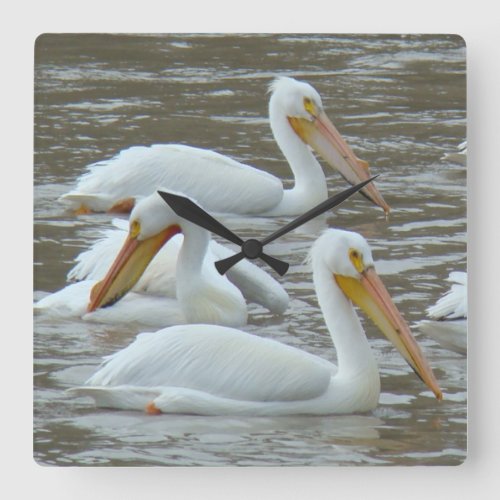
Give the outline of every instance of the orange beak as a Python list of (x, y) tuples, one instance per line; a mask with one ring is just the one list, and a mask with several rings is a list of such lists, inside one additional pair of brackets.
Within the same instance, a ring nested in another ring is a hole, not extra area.
[[(354, 185), (372, 177), (369, 168), (368, 163), (357, 158), (352, 150), (325, 113), (321, 109), (312, 121), (301, 117), (288, 117), (288, 121), (297, 135), (307, 144), (323, 157), (328, 164), (337, 170), (350, 184)], [(360, 191), (371, 201), (382, 208), (387, 215), (390, 209), (373, 181)]]
[(350, 300), (362, 309), (373, 321), (398, 350), (419, 377), (432, 391), (438, 400), (442, 400), (443, 396), (433, 372), (419, 346), (412, 335), (408, 325), (394, 304), (388, 292), (373, 267), (368, 267), (362, 271), (360, 280), (350, 277), (334, 275), (336, 282)]
[(121, 250), (103, 280), (95, 284), (91, 291), (90, 302), (87, 308), (88, 312), (94, 312), (97, 308), (110, 306), (120, 300), (138, 281), (153, 258), (168, 240), (181, 231), (181, 228), (177, 225), (173, 225), (168, 227), (156, 235), (143, 240), (133, 237), (129, 234)]

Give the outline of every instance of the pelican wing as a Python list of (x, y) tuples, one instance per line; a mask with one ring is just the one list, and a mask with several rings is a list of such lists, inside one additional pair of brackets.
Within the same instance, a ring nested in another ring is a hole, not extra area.
[(451, 272), (447, 280), (448, 281), (453, 283), (449, 291), (442, 297), (438, 300), (436, 304), (427, 309), (428, 316), (432, 319), (441, 320), (447, 320), (463, 318), (467, 318), (467, 273), (463, 272)]
[(60, 198), (77, 209), (83, 205), (95, 211), (107, 211), (120, 201), (133, 197), (149, 195), (161, 186), (175, 191), (188, 193), (208, 210), (215, 212), (248, 213), (256, 213), (270, 210), (280, 202), (283, 196), (283, 187), (281, 181), (272, 175), (236, 161), (213, 151), (181, 145), (153, 145), (148, 147), (136, 146), (122, 151), (112, 159), (99, 162), (88, 167), (88, 172), (81, 177), (75, 189)]
[(176, 387), (192, 389), (216, 396), (247, 401), (293, 401), (310, 399), (322, 395), (328, 388), (334, 367), (310, 354), (272, 340), (251, 335), (236, 329), (209, 325), (180, 325), (155, 332), (140, 334), (133, 343), (124, 349), (108, 357), (98, 372), (87, 381), (87, 386), (98, 387), (118, 387), (123, 386), (143, 388)]
[(92, 287), (96, 284), (96, 280), (84, 280), (77, 283), (73, 283), (54, 293), (44, 297), (34, 304), (34, 312), (47, 318), (71, 318), (80, 317), (86, 321), (96, 322), (109, 324), (124, 323), (130, 324), (135, 323), (145, 326), (157, 328), (186, 322), (176, 300), (160, 296), (145, 295), (131, 292), (111, 307), (99, 309), (91, 313), (86, 312)]
[(51, 317), (81, 317), (86, 313), (86, 309), (90, 292), (97, 280), (85, 280), (77, 283), (73, 283), (58, 291), (44, 297), (34, 304), (34, 310), (36, 313), (48, 315)]
[(68, 281), (79, 281), (89, 279), (98, 280), (103, 278), (125, 241), (128, 231), (128, 222), (121, 219), (114, 219), (112, 222), (115, 229), (107, 229), (102, 231), (101, 236), (89, 249), (81, 253), (75, 258), (76, 262), (75, 266), (68, 272), (67, 277)]

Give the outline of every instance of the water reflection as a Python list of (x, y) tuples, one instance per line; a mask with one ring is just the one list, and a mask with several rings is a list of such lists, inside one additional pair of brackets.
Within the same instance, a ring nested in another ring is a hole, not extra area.
[[(252, 305), (248, 332), (269, 337), (335, 361), (335, 354), (318, 308), (305, 258), (312, 239), (327, 225), (360, 231), (372, 246), (377, 269), (409, 323), (423, 320), (426, 308), (447, 289), (444, 280), (451, 270), (466, 268), (466, 178), (464, 165), (443, 158), (465, 139), (465, 49), (459, 38), (427, 36), (346, 36), (314, 35), (234, 36), (188, 35), (149, 36), (61, 35), (42, 37), (36, 48), (35, 100), (35, 214), (34, 268), (36, 296), (63, 287), (75, 256), (90, 245), (110, 223), (109, 215), (71, 217), (56, 201), (90, 163), (106, 158), (131, 145), (176, 142), (214, 149), (288, 179), (289, 170), (270, 133), (267, 117), (267, 84), (278, 72), (311, 82), (320, 93), (331, 118), (359, 157), (369, 162), (381, 192), (393, 210), (388, 220), (360, 196), (272, 245), (272, 253), (293, 264), (284, 283), (293, 300), (283, 319)], [(96, 410), (87, 399), (69, 397), (64, 390), (82, 382), (98, 365), (102, 357), (127, 345), (141, 327), (103, 325), (67, 320), (47, 322), (35, 317), (34, 353), (35, 457), (40, 463), (63, 465), (198, 465), (455, 464), (463, 461), (466, 450), (466, 359), (424, 335), (417, 335), (444, 390), (446, 399), (439, 405), (403, 361), (368, 322), (363, 322), (382, 373), (382, 393), (379, 407), (372, 414), (343, 417), (257, 419), (174, 416), (155, 418), (133, 413)], [(287, 222), (287, 218), (226, 218), (226, 222), (242, 236), (264, 236)], [(331, 193), (346, 186), (337, 174), (325, 168)]]

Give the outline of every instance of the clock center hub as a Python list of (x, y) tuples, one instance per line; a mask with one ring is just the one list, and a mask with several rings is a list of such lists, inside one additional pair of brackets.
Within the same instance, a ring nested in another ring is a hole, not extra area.
[(245, 241), (241, 248), (241, 250), (245, 257), (249, 259), (255, 259), (260, 256), (262, 252), (263, 246), (260, 241), (254, 239), (250, 239)]

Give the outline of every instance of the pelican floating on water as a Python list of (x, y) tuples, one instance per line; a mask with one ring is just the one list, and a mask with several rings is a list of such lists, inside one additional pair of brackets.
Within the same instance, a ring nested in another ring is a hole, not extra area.
[(396, 347), (424, 383), (442, 400), (442, 394), (431, 369), (375, 270), (370, 248), (364, 238), (355, 233), (331, 229), (324, 232), (313, 245), (311, 255), (314, 282), (320, 306), (337, 353), (338, 367), (324, 359), (273, 340), (252, 335), (236, 329), (211, 325), (181, 325), (164, 329), (154, 333), (142, 333), (126, 348), (108, 357), (102, 366), (87, 382), (85, 386), (71, 389), (73, 394), (91, 396), (98, 406), (134, 410), (145, 410), (150, 413), (184, 413), (208, 415), (270, 415), (354, 413), (372, 410), (378, 404), (380, 385), (378, 369), (367, 339), (351, 301), (363, 309)]
[[(328, 195), (325, 174), (308, 146), (317, 152), (352, 185), (371, 177), (367, 163), (358, 159), (328, 118), (323, 108), (320, 95), (311, 85), (284, 76), (274, 80), (270, 87), (269, 115), (272, 132), (294, 175), (294, 188), (285, 190), (281, 180), (274, 176), (213, 151), (177, 144), (136, 146), (123, 150), (110, 160), (104, 160), (89, 166), (87, 173), (80, 177), (75, 189), (62, 196), (61, 200), (80, 212), (96, 211), (127, 212), (134, 206), (136, 196), (148, 196), (161, 186), (191, 196), (209, 211), (223, 213), (278, 215), (296, 215), (306, 211), (326, 199)], [(390, 209), (372, 181), (360, 192), (388, 213)]]
[(427, 309), (428, 317), (434, 320), (442, 320), (463, 319), (467, 318), (467, 273), (455, 271), (450, 273), (447, 281), (453, 283), (449, 291), (443, 296), (432, 306)]
[[(228, 278), (219, 274), (214, 267), (214, 261), (232, 254), (230, 250), (210, 240), (210, 233), (176, 215), (156, 192), (138, 202), (131, 213), (128, 232), (119, 229), (108, 233), (106, 237), (77, 258), (78, 264), (68, 275), (75, 279), (84, 279), (40, 300), (35, 306), (36, 311), (59, 317), (82, 317), (87, 320), (116, 323), (136, 321), (151, 326), (159, 327), (181, 323), (207, 323), (230, 326), (246, 325), (248, 312), (245, 299), (258, 303), (275, 313), (283, 313), (288, 304), (288, 295), (281, 285), (264, 271), (247, 261), (242, 262), (228, 273)], [(177, 240), (172, 244), (165, 245), (172, 239)]]
[(450, 272), (447, 280), (453, 284), (450, 289), (432, 306), (427, 309), (427, 313), (430, 320), (424, 320), (418, 323), (418, 327), (422, 333), (435, 340), (443, 347), (463, 355), (467, 355), (467, 272)]

